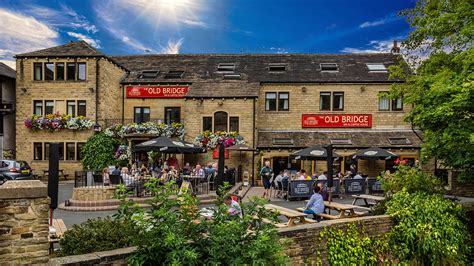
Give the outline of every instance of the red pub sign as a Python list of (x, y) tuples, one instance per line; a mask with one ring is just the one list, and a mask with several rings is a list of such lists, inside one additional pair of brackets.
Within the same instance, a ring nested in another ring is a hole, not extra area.
[(372, 114), (302, 114), (302, 127), (305, 128), (372, 128)]
[(126, 97), (129, 98), (181, 98), (185, 96), (189, 90), (189, 86), (170, 85), (172, 86), (126, 86)]

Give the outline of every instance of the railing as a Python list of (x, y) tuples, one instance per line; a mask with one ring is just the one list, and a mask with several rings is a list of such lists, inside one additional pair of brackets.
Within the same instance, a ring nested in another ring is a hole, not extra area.
[(119, 119), (109, 119), (99, 120), (99, 124), (100, 123), (102, 127), (108, 127), (117, 124), (127, 124), (145, 122), (149, 122), (160, 123), (164, 122), (164, 120), (160, 118), (152, 118), (147, 121), (136, 121), (133, 119), (123, 119), (117, 118)]

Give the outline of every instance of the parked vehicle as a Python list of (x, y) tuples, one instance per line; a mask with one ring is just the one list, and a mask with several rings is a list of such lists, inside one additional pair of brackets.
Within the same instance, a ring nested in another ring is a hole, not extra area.
[(33, 179), (33, 176), (31, 167), (29, 166), (27, 162), (23, 161), (11, 160), (1, 160), (0, 163), (0, 184), (2, 184), (7, 181), (10, 180), (22, 180)]

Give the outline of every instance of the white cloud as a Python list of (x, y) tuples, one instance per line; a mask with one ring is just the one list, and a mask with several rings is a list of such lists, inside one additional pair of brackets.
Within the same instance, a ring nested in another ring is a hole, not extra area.
[(393, 14), (381, 19), (374, 21), (367, 21), (359, 25), (359, 28), (364, 28), (377, 26), (392, 22), (397, 20), (401, 18), (399, 17), (394, 14)]
[(58, 33), (48, 25), (39, 21), (35, 18), (5, 9), (0, 8), (0, 47), (3, 47), (0, 51), (0, 60), (13, 60), (13, 55), (37, 50), (57, 45)]
[(179, 54), (180, 49), (182, 45), (184, 39), (182, 38), (174, 42), (170, 40), (168, 41), (167, 45), (161, 48), (160, 53), (165, 54)]
[(390, 52), (390, 51), (393, 46), (393, 41), (401, 39), (401, 37), (395, 37), (397, 38), (392, 38), (384, 40), (373, 40), (368, 43), (368, 47), (366, 48), (358, 48), (346, 47), (341, 50), (341, 52), (346, 53), (385, 53)]
[(12, 60), (1, 60), (0, 58), (0, 62), (5, 64), (10, 67), (14, 69), (16, 69), (16, 61)]
[(94, 39), (86, 35), (80, 33), (72, 32), (67, 32), (68, 35), (72, 37), (76, 38), (80, 40), (83, 40), (93, 47), (96, 48), (101, 48), (100, 43), (100, 41), (96, 39)]
[(271, 52), (279, 54), (288, 54), (288, 52), (285, 48), (275, 47), (270, 47)]
[(185, 19), (181, 22), (189, 26), (201, 27), (205, 28), (209, 28), (211, 26), (209, 25), (203, 21), (191, 19)]

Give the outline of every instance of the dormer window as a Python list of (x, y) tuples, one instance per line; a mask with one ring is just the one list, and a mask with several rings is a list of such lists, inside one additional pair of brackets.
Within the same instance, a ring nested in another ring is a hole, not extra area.
[(411, 143), (411, 141), (406, 138), (388, 138), (389, 143), (392, 145), (410, 145)]
[(144, 72), (143, 70), (139, 76), (140, 79), (153, 79), (157, 77), (159, 73), (159, 71), (157, 70), (144, 70)]
[(330, 72), (337, 72), (338, 70), (338, 65), (335, 63), (321, 63), (320, 66), (321, 67), (321, 71)]
[(184, 71), (169, 71), (169, 72), (165, 74), (165, 79), (181, 79), (183, 76), (184, 75)]
[(217, 71), (220, 72), (234, 72), (235, 68), (235, 64), (233, 63), (219, 63), (218, 66)]
[(384, 73), (388, 72), (387, 69), (384, 64), (378, 63), (367, 63), (366, 66), (368, 67), (369, 71), (369, 72), (373, 72)]
[(270, 63), (268, 66), (268, 71), (271, 72), (285, 72), (286, 70), (286, 64), (282, 63)]

